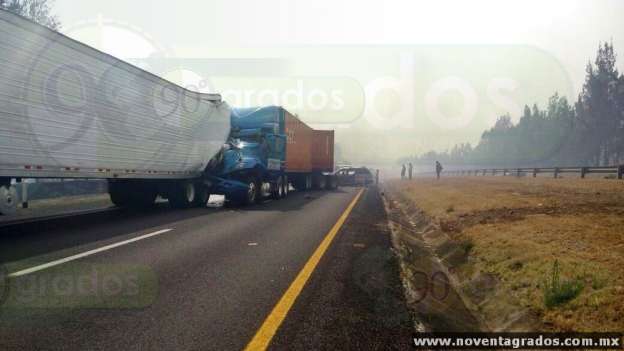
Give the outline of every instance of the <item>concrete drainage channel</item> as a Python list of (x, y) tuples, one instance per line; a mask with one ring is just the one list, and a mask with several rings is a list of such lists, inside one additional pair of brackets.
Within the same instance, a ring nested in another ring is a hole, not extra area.
[(383, 201), (392, 235), (393, 245), (400, 260), (401, 276), (408, 305), (413, 311), (415, 315), (414, 327), (416, 332), (451, 331), (473, 332), (487, 330), (480, 321), (467, 306), (468, 301), (458, 290), (456, 280), (435, 253), (425, 237), (429, 224), (424, 218), (410, 219), (394, 201), (382, 193)]
[(420, 320), (415, 324), (416, 331), (446, 331), (465, 332), (488, 331), (498, 332), (515, 331), (530, 331), (539, 328), (539, 322), (535, 315), (516, 301), (502, 288), (498, 278), (490, 274), (474, 271), (469, 277), (454, 268), (461, 268), (470, 259), (461, 244), (452, 240), (425, 213), (411, 205), (407, 205), (398, 198), (401, 194), (384, 194), (383, 199), (393, 237), (393, 244), (400, 260), (401, 273), (408, 304)]

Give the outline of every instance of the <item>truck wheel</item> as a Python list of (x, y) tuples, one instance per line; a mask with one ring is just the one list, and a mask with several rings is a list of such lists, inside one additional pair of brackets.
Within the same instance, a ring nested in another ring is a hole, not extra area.
[(124, 183), (120, 182), (108, 182), (108, 190), (110, 199), (113, 204), (119, 207), (125, 207), (129, 205), (130, 199), (128, 190)]
[(313, 177), (313, 186), (314, 190), (324, 190), (326, 187), (326, 176), (324, 175), (318, 175)]
[(9, 215), (14, 214), (17, 209), (17, 193), (15, 188), (9, 185), (10, 186), (0, 186), (0, 214)]
[(209, 190), (207, 186), (204, 184), (198, 184), (200, 183), (196, 184), (196, 190), (197, 192), (195, 198), (194, 205), (197, 207), (205, 207), (207, 203), (210, 196)]
[(157, 189), (153, 184), (149, 183), (134, 181), (117, 181), (115, 182), (109, 182), (108, 189), (109, 187), (109, 194), (111, 201), (114, 204), (119, 207), (146, 208), (154, 205), (157, 195)]
[(194, 183), (189, 181), (184, 182), (175, 182), (171, 187), (169, 191), (168, 197), (170, 205), (174, 208), (183, 209), (192, 207), (196, 200), (196, 187)]
[(287, 197), (290, 189), (289, 188), (290, 186), (289, 181), (287, 176), (284, 176), (284, 180), (282, 186), (283, 186), (282, 193), (283, 194), (282, 197), (285, 198)]
[(245, 202), (246, 205), (250, 205), (259, 202), (260, 198), (261, 198), (260, 194), (261, 190), (256, 180), (252, 178), (247, 181), (248, 185), (248, 190), (246, 195)]
[(134, 186), (130, 187), (132, 190), (128, 192), (129, 196), (129, 201), (128, 205), (135, 208), (147, 208), (153, 206), (158, 195), (157, 190), (152, 184), (135, 184)]
[(310, 175), (306, 175), (305, 178), (305, 190), (307, 191), (311, 190), (313, 186), (312, 181), (312, 176)]
[(292, 184), (295, 190), (300, 191), (305, 191), (306, 181), (305, 182), (305, 177), (301, 177), (299, 176), (294, 178)]
[(272, 190), (272, 198), (278, 200), (284, 197), (283, 190), (284, 192), (283, 177), (279, 176)]
[(337, 177), (334, 175), (328, 175), (326, 179), (326, 189), (329, 190), (333, 190), (337, 189), (338, 185), (337, 182)]

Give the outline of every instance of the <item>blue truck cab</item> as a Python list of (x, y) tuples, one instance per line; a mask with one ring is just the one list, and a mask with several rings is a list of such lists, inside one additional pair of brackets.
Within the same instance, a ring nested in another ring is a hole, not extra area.
[(212, 184), (211, 193), (225, 195), (226, 201), (236, 204), (250, 204), (256, 202), (268, 196), (277, 199), (285, 197), (289, 189), (289, 184), (285, 171), (286, 143), (284, 110), (276, 105), (258, 108), (233, 108), (231, 116), (231, 131), (227, 141), (219, 152), (210, 162), (207, 167), (206, 172)]

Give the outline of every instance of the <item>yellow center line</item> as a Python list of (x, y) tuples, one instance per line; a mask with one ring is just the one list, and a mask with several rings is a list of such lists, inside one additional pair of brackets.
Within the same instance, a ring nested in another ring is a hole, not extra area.
[(328, 233), (312, 255), (276, 305), (246, 347), (244, 351), (249, 351), (266, 350), (266, 349), (305, 285), (321, 259), (333, 240), (353, 209), (365, 189), (361, 189)]

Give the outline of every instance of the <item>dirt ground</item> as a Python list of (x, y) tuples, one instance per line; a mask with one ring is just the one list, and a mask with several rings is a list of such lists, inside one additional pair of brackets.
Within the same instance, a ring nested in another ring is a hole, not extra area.
[[(385, 184), (386, 195), (404, 207), (407, 217), (422, 210), (431, 238), (442, 234), (464, 250), (465, 255), (447, 255), (443, 257), (473, 302), (476, 312), (485, 317), (509, 313), (507, 305), (514, 305), (514, 313), (526, 312), (534, 317), (532, 322), (523, 324), (530, 329), (562, 331), (613, 331), (624, 330), (624, 182), (610, 179), (566, 179), (495, 177), (458, 177), (440, 179), (419, 179), (412, 181), (390, 181)], [(544, 297), (544, 283), (551, 276), (555, 259), (560, 266), (561, 280), (582, 281), (582, 292), (573, 299), (554, 307), (546, 307)], [(483, 288), (483, 280), (493, 280), (495, 289)]]

